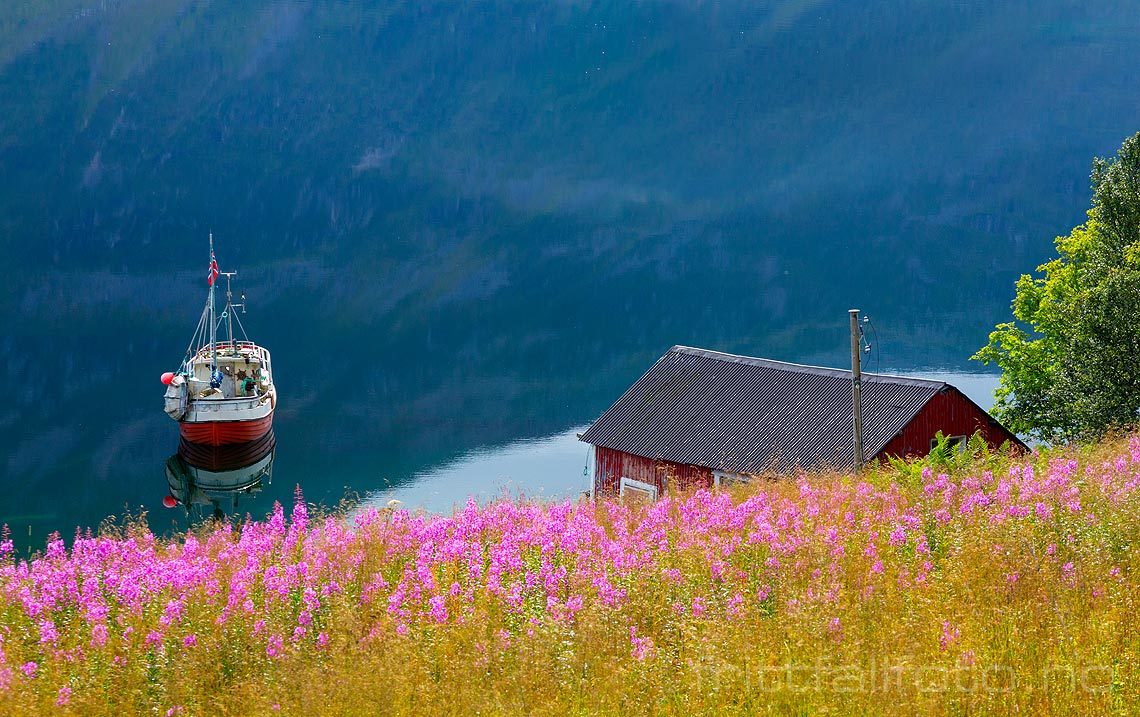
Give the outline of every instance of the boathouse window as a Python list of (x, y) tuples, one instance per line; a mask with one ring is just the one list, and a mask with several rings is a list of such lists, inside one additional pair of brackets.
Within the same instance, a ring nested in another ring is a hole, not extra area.
[(651, 501), (656, 501), (658, 493), (656, 486), (652, 484), (622, 476), (619, 485), (619, 495), (623, 497), (629, 495), (647, 498)]
[(749, 480), (749, 476), (739, 473), (714, 469), (712, 473), (715, 487), (719, 487), (733, 484), (746, 482)]
[[(955, 435), (946, 438), (947, 447), (956, 449), (960, 451), (964, 450), (966, 445), (967, 436), (963, 435)], [(930, 449), (932, 450), (938, 445), (938, 438), (932, 438), (930, 441)]]

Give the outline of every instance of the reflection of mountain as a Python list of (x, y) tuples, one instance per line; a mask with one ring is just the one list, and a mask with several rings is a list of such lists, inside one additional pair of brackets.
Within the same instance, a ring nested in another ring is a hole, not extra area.
[(203, 508), (217, 516), (237, 511), (238, 497), (260, 492), (263, 484), (271, 481), (276, 441), (272, 429), (267, 434), (252, 442), (219, 446), (192, 443), (184, 439), (180, 442), (178, 452), (167, 460), (165, 469), (169, 496), (164, 501), (170, 507), (180, 504), (190, 513), (196, 508)]
[(10, 389), (0, 415), (0, 472), (28, 489), (18, 513), (43, 512), (61, 481), (70, 484), (76, 522), (138, 504), (170, 438), (156, 376), (177, 361), (203, 285), (205, 233), (212, 228), (249, 301), (248, 329), (273, 348), (281, 394), (282, 498), (300, 481), (311, 500), (338, 499), (347, 484), (361, 492), (477, 445), (548, 433), (595, 418), (665, 349), (679, 343), (781, 359), (843, 365), (846, 310), (856, 305), (876, 319), (885, 368), (960, 364), (1006, 313), (1014, 276), (1048, 256), (1051, 238), (1083, 219), (1090, 156), (1112, 152), (1140, 116), (1140, 56), (1133, 51), (1140, 18), (1127, 4), (1061, 2), (962, 4), (798, 2), (746, 3), (385, 3), (219, 3), (53, 0), (24, 17), (20, 2), (0, 6), (0, 246), (10, 261), (0, 300), (7, 323), (0, 345)]

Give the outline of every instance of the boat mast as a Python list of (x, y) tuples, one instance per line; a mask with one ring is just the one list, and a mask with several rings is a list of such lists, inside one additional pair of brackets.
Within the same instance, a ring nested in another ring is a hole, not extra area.
[(208, 276), (208, 284), (209, 288), (208, 299), (210, 332), (209, 339), (212, 354), (211, 363), (211, 375), (217, 368), (216, 325), (216, 315), (214, 286), (216, 275), (216, 262), (213, 245), (212, 232), (209, 234), (210, 256), (210, 262)]

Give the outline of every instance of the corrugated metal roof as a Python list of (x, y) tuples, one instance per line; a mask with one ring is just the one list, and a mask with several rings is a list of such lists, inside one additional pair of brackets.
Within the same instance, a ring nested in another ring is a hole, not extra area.
[[(583, 434), (582, 441), (644, 457), (743, 473), (827, 466), (848, 467), (853, 464), (852, 372), (802, 365), (679, 346), (668, 351)], [(861, 393), (864, 453), (868, 459), (878, 453), (918, 412), (930, 398), (948, 386), (945, 382), (863, 373)]]

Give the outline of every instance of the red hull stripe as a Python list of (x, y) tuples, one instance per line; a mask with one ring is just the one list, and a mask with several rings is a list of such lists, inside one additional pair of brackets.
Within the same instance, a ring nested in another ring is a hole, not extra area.
[(207, 444), (213, 446), (254, 441), (262, 437), (272, 427), (272, 413), (262, 418), (245, 421), (211, 422), (180, 422), (180, 428), (181, 436), (192, 443)]

